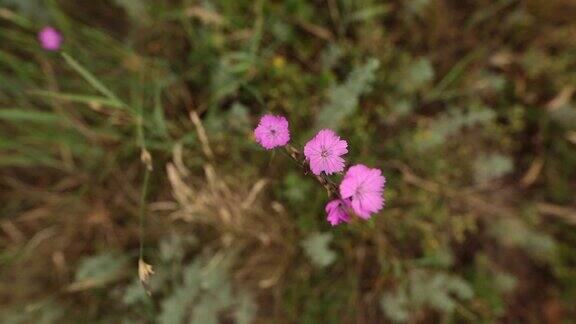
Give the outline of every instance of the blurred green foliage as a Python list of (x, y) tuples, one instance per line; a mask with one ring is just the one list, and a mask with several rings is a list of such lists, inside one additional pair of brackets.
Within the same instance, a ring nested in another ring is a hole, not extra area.
[(456, 298), (465, 300), (473, 297), (473, 290), (466, 281), (454, 276), (450, 276), (442, 273), (425, 273), (420, 270), (416, 270), (408, 274), (406, 286), (399, 289), (397, 293), (385, 293), (382, 300), (382, 306), (387, 316), (394, 321), (403, 322), (408, 320), (413, 317), (427, 307), (437, 310), (446, 316), (450, 315), (455, 311), (457, 304)]
[(328, 233), (313, 233), (302, 241), (302, 246), (304, 251), (313, 263), (318, 266), (322, 268), (328, 266), (334, 262), (336, 258), (336, 254), (327, 247), (332, 240), (332, 234)]
[[(44, 323), (77, 322), (101, 323), (338, 322), (348, 323), (405, 322), (559, 322), (576, 317), (576, 252), (576, 195), (575, 21), (576, 7), (572, 1), (377, 1), (373, 0), (281, 1), (134, 1), (0, 0), (0, 247), (0, 320), (4, 323)], [(252, 139), (252, 130), (260, 115), (269, 112), (285, 115), (290, 121), (293, 145), (300, 147), (321, 127), (331, 127), (350, 143), (347, 161), (381, 168), (387, 179), (387, 208), (371, 219), (332, 228), (325, 220), (326, 191), (280, 152), (263, 151)], [(149, 296), (138, 279), (136, 266), (140, 240), (139, 207), (144, 176), (143, 150), (151, 153), (152, 165), (143, 236), (145, 261), (153, 266)], [(37, 42), (37, 31), (49, 23), (63, 32), (65, 41), (61, 52), (44, 52)], [(192, 111), (199, 116), (200, 126), (189, 118)]]
[(352, 71), (350, 75), (344, 83), (340, 85), (332, 87), (328, 90), (328, 103), (323, 107), (318, 115), (317, 128), (328, 128), (336, 130), (340, 128), (340, 124), (346, 121), (349, 116), (353, 114), (358, 105), (359, 98), (361, 94), (368, 91), (370, 85), (373, 81), (375, 77), (375, 72), (379, 66), (379, 61), (371, 58), (368, 62)]

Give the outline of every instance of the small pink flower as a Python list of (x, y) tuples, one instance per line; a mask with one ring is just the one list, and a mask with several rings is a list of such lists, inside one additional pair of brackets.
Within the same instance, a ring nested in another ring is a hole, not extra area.
[(330, 129), (322, 129), (304, 147), (304, 154), (310, 165), (311, 170), (315, 175), (319, 175), (323, 171), (328, 174), (344, 171), (344, 160), (341, 156), (347, 153), (347, 142), (338, 136)]
[(62, 34), (52, 27), (48, 26), (44, 28), (38, 33), (38, 37), (42, 47), (46, 50), (51, 51), (57, 51), (60, 49), (63, 39)]
[(339, 199), (330, 201), (326, 206), (325, 210), (327, 214), (327, 220), (333, 227), (341, 223), (350, 221), (350, 217), (348, 213), (348, 209), (350, 208), (350, 200), (348, 199), (343, 200)]
[(289, 125), (287, 120), (284, 116), (264, 115), (260, 120), (260, 121), (254, 132), (257, 142), (266, 149), (270, 150), (277, 147), (286, 145), (290, 139)]
[(342, 199), (351, 198), (351, 204), (352, 208), (357, 215), (365, 219), (370, 218), (371, 214), (378, 212), (383, 208), (384, 204), (383, 192), (386, 180), (379, 169), (369, 168), (364, 165), (358, 164), (349, 168), (344, 177), (340, 185), (340, 192)]

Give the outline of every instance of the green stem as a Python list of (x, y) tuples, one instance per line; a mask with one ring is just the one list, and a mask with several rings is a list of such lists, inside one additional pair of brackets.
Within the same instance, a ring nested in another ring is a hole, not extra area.
[(145, 167), (145, 172), (140, 199), (139, 208), (139, 235), (140, 245), (139, 258), (143, 260), (144, 240), (144, 222), (146, 211), (146, 202), (150, 175), (150, 171)]
[[(342, 200), (339, 192), (338, 187), (326, 174), (322, 173), (319, 175), (313, 175), (321, 185), (326, 188), (330, 196), (335, 197)], [(292, 145), (289, 144), (285, 146), (285, 150), (288, 156), (296, 162), (298, 166), (304, 170), (308, 174), (309, 171), (308, 164), (304, 158), (302, 158), (302, 153)]]

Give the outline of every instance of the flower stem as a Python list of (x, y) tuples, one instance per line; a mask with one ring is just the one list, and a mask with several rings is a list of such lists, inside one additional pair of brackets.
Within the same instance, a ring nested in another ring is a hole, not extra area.
[(145, 167), (145, 171), (144, 178), (141, 193), (139, 205), (139, 239), (140, 243), (139, 252), (139, 258), (143, 260), (144, 248), (144, 239), (145, 233), (144, 224), (144, 220), (146, 213), (146, 202), (148, 190), (150, 173), (149, 169)]
[[(312, 174), (317, 180), (327, 191), (329, 196), (335, 198), (342, 199), (339, 193), (338, 186), (324, 173), (317, 175)], [(284, 147), (289, 157), (293, 159), (297, 164), (300, 168), (304, 170), (305, 174), (309, 174), (309, 170), (308, 163), (299, 150), (293, 146), (288, 144)]]

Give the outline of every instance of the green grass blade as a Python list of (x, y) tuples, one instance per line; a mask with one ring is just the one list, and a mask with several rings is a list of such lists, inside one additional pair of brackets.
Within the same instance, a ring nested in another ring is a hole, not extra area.
[(80, 65), (77, 61), (66, 53), (61, 53), (66, 62), (77, 72), (93, 87), (98, 91), (117, 105), (124, 107), (126, 106), (114, 93), (101, 82), (91, 73)]
[(123, 103), (115, 101), (108, 98), (97, 96), (77, 94), (70, 94), (53, 92), (49, 91), (37, 90), (30, 93), (44, 97), (65, 101), (69, 102), (82, 103), (90, 105), (97, 104), (113, 108), (124, 108)]
[(49, 123), (56, 123), (62, 120), (61, 118), (53, 113), (37, 111), (26, 110), (19, 108), (0, 108), (0, 120), (1, 120), (13, 123), (24, 122)]

